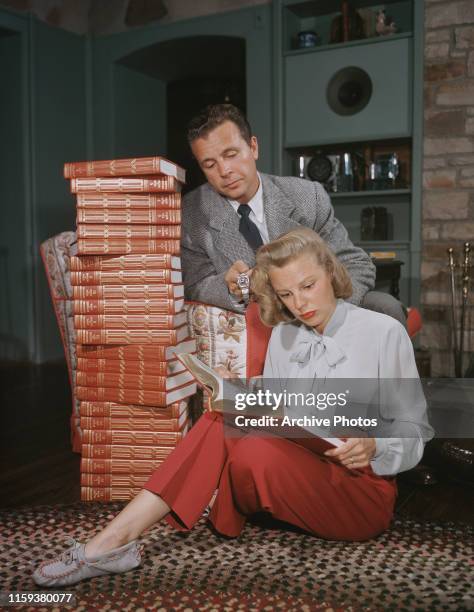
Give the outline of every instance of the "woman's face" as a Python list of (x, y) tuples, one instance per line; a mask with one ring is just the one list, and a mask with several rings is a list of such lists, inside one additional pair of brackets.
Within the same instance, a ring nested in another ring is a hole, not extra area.
[(317, 262), (314, 256), (306, 253), (299, 256), (280, 269), (273, 266), (269, 268), (269, 279), (274, 290), (285, 307), (299, 320), (307, 325), (316, 329), (319, 333), (323, 332), (336, 307), (336, 300), (330, 276)]

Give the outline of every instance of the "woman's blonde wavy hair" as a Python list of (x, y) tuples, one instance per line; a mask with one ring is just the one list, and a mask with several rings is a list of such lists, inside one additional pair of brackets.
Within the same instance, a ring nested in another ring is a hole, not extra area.
[(281, 322), (288, 322), (294, 320), (293, 316), (281, 301), (271, 285), (269, 278), (269, 268), (274, 267), (281, 268), (302, 255), (307, 254), (313, 255), (316, 261), (331, 277), (335, 297), (345, 299), (352, 295), (352, 284), (348, 272), (329, 247), (319, 235), (309, 228), (302, 227), (290, 231), (277, 239), (261, 247), (258, 251), (256, 257), (256, 264), (251, 276), (251, 289), (259, 305), (261, 319), (266, 325), (274, 326)]

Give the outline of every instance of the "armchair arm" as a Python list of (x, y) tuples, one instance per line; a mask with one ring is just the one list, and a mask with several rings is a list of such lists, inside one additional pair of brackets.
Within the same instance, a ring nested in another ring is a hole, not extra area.
[(196, 340), (198, 357), (211, 367), (222, 366), (242, 378), (262, 374), (267, 347), (272, 329), (267, 327), (260, 321), (257, 303), (251, 303), (244, 314), (237, 313), (204, 303), (187, 301), (186, 303), (191, 334)]

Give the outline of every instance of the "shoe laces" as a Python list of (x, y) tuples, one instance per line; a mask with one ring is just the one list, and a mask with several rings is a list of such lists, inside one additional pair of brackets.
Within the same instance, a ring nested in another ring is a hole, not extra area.
[(64, 562), (67, 566), (77, 561), (79, 553), (80, 548), (80, 544), (73, 538), (68, 537), (66, 540), (66, 544), (71, 547), (62, 553), (60, 558), (62, 562)]

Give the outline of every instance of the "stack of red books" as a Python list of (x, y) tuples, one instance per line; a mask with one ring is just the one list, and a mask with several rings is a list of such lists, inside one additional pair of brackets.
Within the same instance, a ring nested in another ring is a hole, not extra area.
[(109, 500), (128, 499), (138, 492), (152, 472), (178, 443), (189, 427), (187, 400), (196, 390), (193, 376), (175, 359), (175, 352), (195, 352), (195, 341), (190, 338), (186, 318), (180, 261), (181, 203), (180, 189), (185, 170), (159, 156), (149, 158), (71, 163), (65, 164), (64, 175), (71, 180), (71, 191), (77, 194), (77, 249), (70, 261), (77, 349), (76, 394), (81, 403), (82, 454), (81, 469), (81, 499), (86, 500)]

